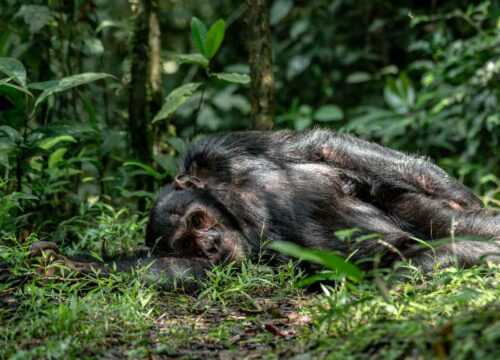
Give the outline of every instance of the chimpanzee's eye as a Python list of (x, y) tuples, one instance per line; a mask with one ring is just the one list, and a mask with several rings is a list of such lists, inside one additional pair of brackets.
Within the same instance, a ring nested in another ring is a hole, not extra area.
[(201, 214), (193, 214), (190, 218), (190, 222), (193, 228), (198, 229), (199, 229), (202, 227), (203, 223), (203, 219)]

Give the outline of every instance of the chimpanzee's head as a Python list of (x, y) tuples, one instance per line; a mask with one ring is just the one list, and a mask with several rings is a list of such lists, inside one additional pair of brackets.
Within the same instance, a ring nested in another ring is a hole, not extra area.
[(249, 253), (248, 243), (235, 220), (225, 207), (208, 193), (204, 188), (204, 184), (200, 179), (186, 175), (178, 175), (174, 184), (166, 186), (157, 198), (151, 211), (146, 236), (146, 245), (151, 248), (153, 253), (160, 254), (176, 254), (180, 255), (206, 258), (214, 264), (227, 264), (228, 262), (241, 260)]

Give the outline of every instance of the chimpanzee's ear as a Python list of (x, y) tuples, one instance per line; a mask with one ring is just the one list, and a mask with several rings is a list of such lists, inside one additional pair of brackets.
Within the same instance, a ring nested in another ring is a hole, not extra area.
[(175, 177), (175, 181), (176, 187), (179, 190), (183, 190), (189, 188), (193, 188), (204, 189), (205, 185), (203, 181), (197, 177), (192, 175), (184, 174), (180, 174)]

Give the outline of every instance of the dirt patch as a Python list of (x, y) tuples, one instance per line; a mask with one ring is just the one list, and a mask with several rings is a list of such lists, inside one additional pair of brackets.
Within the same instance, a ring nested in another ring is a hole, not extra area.
[[(207, 307), (205, 311), (200, 309), (200, 304), (193, 308), (186, 306), (177, 306), (173, 308), (164, 308), (156, 323), (155, 328), (151, 333), (151, 341), (159, 358), (220, 359), (247, 359), (258, 358), (271, 353), (276, 354), (300, 346), (301, 333), (308, 330), (312, 323), (312, 318), (307, 309), (312, 300), (313, 295), (301, 295), (292, 297), (280, 299), (261, 297), (252, 299), (253, 306), (249, 307), (245, 305), (240, 306), (232, 304), (226, 307)], [(300, 349), (296, 349), (295, 353), (300, 353)]]

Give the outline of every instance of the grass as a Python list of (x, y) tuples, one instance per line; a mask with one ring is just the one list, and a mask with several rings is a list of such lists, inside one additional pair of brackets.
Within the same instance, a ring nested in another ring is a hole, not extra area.
[[(227, 267), (213, 269), (197, 296), (174, 293), (166, 293), (145, 285), (133, 274), (114, 274), (108, 278), (70, 274), (62, 278), (48, 278), (35, 274), (36, 265), (30, 262), (28, 255), (28, 245), (37, 239), (33, 235), (21, 245), (6, 236), (0, 244), (0, 358), (13, 359), (40, 358), (201, 358), (222, 358), (371, 359), (500, 359), (500, 314), (499, 267), (492, 265), (465, 270), (447, 269), (435, 272), (423, 282), (417, 271), (407, 282), (391, 285), (382, 274), (355, 284), (343, 280), (334, 286), (325, 284), (319, 292), (307, 292), (294, 286), (303, 275), (293, 262), (274, 268), (261, 264), (246, 263), (239, 272)], [(82, 238), (89, 244), (88, 249), (96, 250), (103, 237), (110, 241), (118, 232), (126, 248), (132, 247), (143, 231), (144, 222), (127, 214), (117, 213), (111, 208), (101, 208), (96, 221), (70, 220), (71, 225), (79, 228), (74, 244), (65, 244), (65, 254), (82, 248)]]

